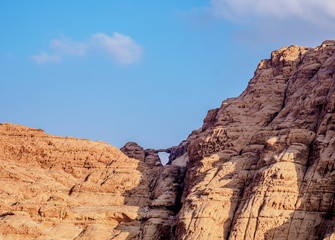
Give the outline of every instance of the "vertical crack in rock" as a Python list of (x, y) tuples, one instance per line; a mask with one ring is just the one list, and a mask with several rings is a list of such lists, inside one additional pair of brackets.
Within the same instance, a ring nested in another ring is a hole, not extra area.
[[(237, 211), (240, 206), (241, 202), (239, 202), (236, 207), (235, 206), (234, 212), (232, 216), (232, 220), (230, 225), (227, 231), (228, 231), (227, 234), (227, 238), (228, 240), (231, 232), (231, 231), (234, 221), (236, 214)], [(242, 189), (240, 194), (239, 199), (243, 199), (241, 198), (243, 197), (246, 186), (244, 185)]]

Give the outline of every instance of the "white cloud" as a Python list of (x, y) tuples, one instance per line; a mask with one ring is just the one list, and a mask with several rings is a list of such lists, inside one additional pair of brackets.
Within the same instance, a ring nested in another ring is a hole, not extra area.
[(67, 38), (63, 38), (59, 39), (54, 39), (50, 41), (50, 47), (63, 54), (74, 55), (78, 56), (82, 56), (86, 54), (87, 45), (85, 43), (76, 41), (73, 41)]
[(205, 9), (207, 14), (212, 17), (233, 23), (234, 29), (231, 33), (235, 39), (244, 45), (256, 48), (265, 44), (269, 44), (278, 46), (295, 44), (309, 46), (316, 46), (325, 40), (335, 38), (335, 0), (252, 0), (210, 0), (210, 7)]
[(116, 32), (115, 31), (111, 37), (103, 33), (99, 33), (92, 36), (92, 43), (98, 50), (103, 51), (110, 55), (115, 61), (121, 64), (129, 64), (139, 60), (143, 52), (142, 48), (130, 37)]
[(252, 0), (254, 1), (246, 0), (211, 0), (211, 9), (215, 16), (228, 18), (233, 19), (240, 17), (250, 16), (263, 17), (275, 17), (280, 18), (297, 17), (303, 19), (307, 21), (316, 22), (327, 19), (335, 19), (335, 0), (322, 0), (324, 1), (316, 0)]
[(57, 55), (50, 55), (44, 52), (39, 53), (41, 54), (34, 55), (30, 57), (39, 64), (44, 64), (48, 62), (60, 62), (61, 60), (61, 56)]
[(112, 57), (115, 62), (126, 65), (133, 63), (137, 61), (142, 57), (143, 51), (142, 47), (137, 44), (131, 37), (124, 35), (120, 33), (114, 32), (112, 36), (110, 36), (104, 33), (98, 33), (93, 35), (86, 41), (74, 41), (68, 38), (63, 37), (58, 39), (52, 39), (50, 42), (50, 50), (52, 54), (47, 53), (44, 51), (39, 54), (30, 57), (34, 60), (39, 64), (43, 64), (49, 62), (60, 62), (63, 56), (74, 56), (81, 57), (86, 55), (92, 52), (96, 52), (102, 54), (106, 54)]

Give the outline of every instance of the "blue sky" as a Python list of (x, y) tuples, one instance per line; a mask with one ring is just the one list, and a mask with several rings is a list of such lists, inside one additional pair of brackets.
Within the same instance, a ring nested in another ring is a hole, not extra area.
[(158, 1), (84, 1), (34, 1), (0, 0), (0, 26), (2, 33), (0, 40), (1, 122), (10, 122), (43, 129), (49, 134), (104, 141), (121, 148), (127, 141), (136, 141), (145, 148), (164, 148), (179, 144), (193, 130), (200, 128), (208, 110), (220, 106), (222, 100), (239, 95), (244, 89), (261, 59), (269, 58), (271, 51), (286, 45), (295, 44), (316, 47), (325, 39), (335, 39), (335, 2), (314, 0), (223, 0), (201, 1), (182, 0)]

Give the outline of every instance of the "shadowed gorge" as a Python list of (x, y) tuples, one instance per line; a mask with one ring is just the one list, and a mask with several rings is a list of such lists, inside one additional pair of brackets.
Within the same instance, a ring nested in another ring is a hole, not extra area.
[[(326, 41), (316, 48), (309, 48), (296, 46), (284, 47), (273, 52), (270, 58), (261, 61), (247, 87), (240, 96), (223, 101), (219, 108), (208, 111), (201, 128), (192, 132), (180, 145), (164, 149), (144, 149), (135, 142), (129, 142), (120, 150), (105, 143), (67, 137), (55, 137), (40, 130), (12, 124), (0, 124), (0, 238), (7, 239), (178, 239), (192, 240), (201, 239), (335, 239), (334, 205), (335, 189), (335, 41)], [(163, 166), (159, 157), (160, 152), (169, 153), (169, 162)]]

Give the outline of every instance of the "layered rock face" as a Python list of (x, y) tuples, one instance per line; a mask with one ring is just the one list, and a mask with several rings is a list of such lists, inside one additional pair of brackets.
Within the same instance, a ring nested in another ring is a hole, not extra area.
[(178, 147), (173, 150), (180, 153), (173, 157), (178, 159), (178, 155), (187, 154), (189, 159), (182, 201), (182, 207), (178, 217), (176, 239), (335, 239), (334, 201), (335, 187), (335, 81), (334, 77), (335, 67), (335, 41), (326, 41), (319, 47), (312, 49), (295, 46), (285, 47), (272, 53), (271, 58), (260, 63), (246, 90), (238, 97), (225, 100), (219, 109), (210, 110), (201, 129), (195, 131)]
[(11, 124), (0, 124), (0, 239), (98, 239), (172, 239), (173, 232), (175, 227), (175, 201), (179, 199), (180, 167), (162, 166), (156, 152), (152, 150), (146, 151), (145, 159), (140, 158), (136, 155), (128, 157), (116, 148), (105, 143), (86, 140), (51, 136), (39, 130)]
[[(335, 239), (334, 199), (335, 191), (335, 41), (327, 41), (315, 49), (295, 46), (285, 47), (272, 53), (270, 58), (260, 63), (246, 90), (238, 97), (224, 100), (220, 108), (209, 111), (201, 128), (192, 132), (188, 138), (177, 146), (162, 150), (144, 149), (135, 143), (128, 143), (119, 150), (105, 143), (86, 140), (51, 136), (39, 130), (11, 124), (0, 124), (0, 239), (183, 239), (187, 240), (220, 239)], [(158, 155), (159, 151), (170, 152), (170, 162), (162, 167)]]

